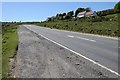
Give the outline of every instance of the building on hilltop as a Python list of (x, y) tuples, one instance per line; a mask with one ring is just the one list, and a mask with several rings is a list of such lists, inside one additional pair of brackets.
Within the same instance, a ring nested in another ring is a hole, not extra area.
[(86, 12), (85, 17), (96, 16), (97, 16), (96, 12)]
[(86, 17), (97, 16), (96, 12), (87, 12), (86, 11), (78, 13), (77, 17), (79, 18)]
[(85, 17), (86, 11), (82, 12), (79, 12), (77, 16), (78, 18)]

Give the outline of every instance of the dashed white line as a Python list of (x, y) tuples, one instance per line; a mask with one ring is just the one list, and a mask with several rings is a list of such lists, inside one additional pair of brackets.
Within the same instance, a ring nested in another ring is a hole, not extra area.
[[(44, 38), (62, 47), (80, 56), (84, 58), (97, 65), (115, 74), (118, 76), (120, 76), (120, 74), (115, 71), (114, 71), (111, 69), (107, 68), (107, 67), (100, 64), (101, 63), (96, 62), (93, 60), (84, 56), (77, 52), (68, 48), (68, 47), (61, 45), (61, 44), (54, 41), (46, 37), (41, 34), (37, 34)], [(36, 33), (35, 31), (30, 29), (30, 28), (27, 27), (28, 29)]]
[(97, 41), (94, 40), (81, 37), (77, 37), (77, 38), (90, 41), (95, 42)]
[(74, 38), (73, 37), (75, 36), (68, 35), (68, 37)]
[[(85, 35), (97, 37), (105, 38), (109, 39), (118, 40), (118, 37), (114, 37), (102, 35), (95, 34), (91, 34), (78, 32), (69, 31), (56, 29), (52, 29), (40, 26), (37, 27), (41, 27), (46, 29), (59, 31), (67, 32), (72, 33)], [(34, 26), (36, 26), (35, 24)], [(32, 26), (33, 26), (33, 25), (32, 24)]]
[(71, 35), (66, 35), (71, 38), (76, 38), (89, 41), (96, 42), (96, 41), (91, 39), (80, 37), (73, 36)]

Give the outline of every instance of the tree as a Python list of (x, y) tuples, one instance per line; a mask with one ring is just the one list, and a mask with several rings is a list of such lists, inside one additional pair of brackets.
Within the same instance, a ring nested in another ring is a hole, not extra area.
[(62, 17), (62, 14), (59, 14), (59, 17)]
[(63, 18), (63, 14), (59, 13), (61, 14), (57, 14), (56, 16), (56, 20), (62, 20)]
[(120, 2), (118, 2), (114, 7), (114, 11), (116, 12), (120, 12)]
[(70, 19), (71, 17), (67, 15), (66, 14), (65, 19)]
[(92, 11), (90, 7), (89, 7), (84, 10), (87, 12), (88, 12)]
[(85, 8), (78, 8), (75, 12), (75, 18), (77, 16), (79, 12), (81, 12), (85, 11)]
[(63, 13), (62, 16), (66, 16), (66, 13)]
[(56, 17), (59, 17), (59, 14), (57, 14)]
[(59, 18), (57, 19), (62, 20), (63, 18), (63, 14), (59, 14)]
[(71, 11), (70, 12), (69, 11), (65, 17), (65, 19), (69, 19), (72, 18), (72, 17), (74, 13), (75, 12)]
[(47, 21), (51, 21), (53, 19), (49, 18), (48, 17)]
[(67, 13), (67, 17), (68, 16), (72, 17), (74, 13), (75, 12), (71, 11)]
[(108, 10), (104, 10), (97, 12), (98, 17), (99, 16), (105, 16), (111, 14), (115, 14), (115, 13), (114, 9), (106, 9)]

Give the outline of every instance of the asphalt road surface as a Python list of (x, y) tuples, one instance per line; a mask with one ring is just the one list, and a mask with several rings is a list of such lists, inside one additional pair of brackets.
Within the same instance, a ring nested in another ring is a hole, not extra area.
[[(52, 29), (41, 27), (36, 26), (32, 25), (22, 25), (18, 31), (19, 35), (19, 41), (18, 52), (16, 58), (17, 58), (16, 67), (13, 71), (13, 76), (25, 78), (30, 78), (28, 77), (35, 78), (65, 78), (63, 77), (71, 78), (69, 77), (76, 78), (82, 78), (109, 77), (116, 77), (116, 75), (110, 71), (102, 67), (91, 62), (91, 59), (113, 71), (118, 71), (118, 43), (117, 39), (108, 38), (90, 35), (83, 34), (65, 31)], [(55, 44), (48, 40), (40, 36), (44, 36), (48, 38), (49, 39), (61, 44), (61, 45), (65, 46), (70, 49), (68, 50), (56, 44)], [(86, 59), (70, 51), (71, 50), (77, 52), (88, 58), (89, 60)]]
[(86, 35), (77, 33), (68, 32), (59, 30), (49, 29), (41, 27), (35, 26), (31, 25), (33, 26), (28, 26), (26, 25), (27, 28), (37, 33), (37, 34), (41, 34), (46, 37), (59, 43), (79, 53), (95, 61), (96, 61), (101, 64), (117, 72), (118, 72), (118, 40), (116, 39), (107, 38), (95, 36), (90, 35)]

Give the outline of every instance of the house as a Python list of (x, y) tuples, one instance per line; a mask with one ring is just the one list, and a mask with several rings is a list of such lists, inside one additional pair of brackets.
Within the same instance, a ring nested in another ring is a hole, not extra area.
[(96, 12), (86, 12), (85, 17), (96, 16), (97, 16)]
[(85, 17), (86, 11), (78, 13), (77, 17), (79, 18), (84, 17)]
[(84, 17), (97, 16), (96, 12), (87, 12), (86, 11), (78, 13), (77, 17), (80, 18)]

